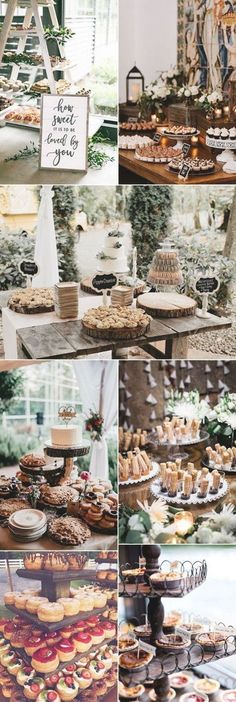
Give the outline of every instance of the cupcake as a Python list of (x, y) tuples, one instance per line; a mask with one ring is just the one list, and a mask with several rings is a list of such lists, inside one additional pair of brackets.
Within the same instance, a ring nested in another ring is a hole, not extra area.
[(43, 678), (37, 677), (36, 677), (31, 680), (30, 680), (25, 684), (23, 689), (26, 699), (33, 700), (37, 700), (38, 696), (45, 688), (45, 684)]
[(63, 702), (69, 702), (74, 699), (77, 695), (79, 690), (79, 686), (73, 676), (65, 676), (60, 679), (58, 683), (56, 688), (59, 695), (60, 699)]
[(92, 676), (90, 672), (87, 668), (81, 668), (75, 673), (73, 677), (78, 684), (80, 689), (85, 689), (89, 687), (91, 685), (92, 681)]

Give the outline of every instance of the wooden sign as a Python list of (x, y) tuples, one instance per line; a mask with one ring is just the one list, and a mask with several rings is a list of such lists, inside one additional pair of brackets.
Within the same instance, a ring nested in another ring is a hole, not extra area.
[(111, 289), (117, 285), (117, 278), (115, 275), (111, 274), (97, 274), (92, 280), (92, 284), (94, 288), (101, 291), (103, 290), (107, 290)]
[(187, 143), (183, 143), (182, 148), (182, 152), (185, 157), (188, 155), (190, 149), (190, 145)]
[(208, 295), (218, 291), (220, 286), (220, 281), (218, 277), (214, 275), (210, 276), (207, 276), (201, 275), (197, 280), (195, 284), (195, 289), (198, 294), (203, 295), (207, 294)]
[(88, 164), (88, 128), (89, 106), (89, 99), (88, 95), (49, 95), (42, 95), (41, 120), (41, 125), (40, 168), (47, 169), (78, 171), (87, 172)]
[(26, 276), (27, 277), (32, 277), (38, 274), (39, 270), (39, 268), (37, 264), (32, 260), (22, 260), (19, 265), (19, 269), (22, 275)]

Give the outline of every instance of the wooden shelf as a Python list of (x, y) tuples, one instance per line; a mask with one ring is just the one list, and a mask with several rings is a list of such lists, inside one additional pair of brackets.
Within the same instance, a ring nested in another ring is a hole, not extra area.
[[(90, 648), (88, 652), (78, 653), (72, 660), (65, 662), (65, 661), (60, 663), (55, 672), (59, 672), (68, 665), (76, 663), (82, 658), (86, 657), (92, 653), (96, 653), (99, 649), (106, 645), (112, 645), (112, 644), (116, 645), (117, 640), (114, 636), (109, 639), (105, 639), (102, 643), (95, 645)], [(19, 649), (12, 647), (16, 652), (20, 656), (25, 662), (25, 663), (31, 667), (32, 656), (29, 656), (23, 649)]]
[(50, 580), (53, 582), (70, 581), (79, 579), (83, 579), (83, 569), (76, 571), (58, 571), (40, 570), (33, 570), (22, 568), (17, 569), (16, 573), (19, 577), (28, 579), (33, 580)]
[(59, 622), (41, 622), (36, 615), (28, 613), (26, 610), (20, 610), (13, 605), (5, 605), (13, 614), (21, 616), (34, 625), (41, 629), (45, 632), (49, 633), (53, 631), (57, 631), (64, 627), (77, 622), (78, 621), (83, 620), (88, 616), (92, 615), (93, 616), (101, 614), (101, 616), (108, 606), (98, 609), (94, 609), (89, 612), (80, 612), (79, 614), (68, 617), (64, 617), (64, 619)]

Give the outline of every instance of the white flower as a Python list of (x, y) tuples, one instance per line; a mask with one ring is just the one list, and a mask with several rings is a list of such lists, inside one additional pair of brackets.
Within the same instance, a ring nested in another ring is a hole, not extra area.
[(235, 544), (235, 536), (231, 535), (233, 534), (227, 534), (223, 529), (220, 533), (216, 532), (213, 532), (212, 544), (214, 545), (218, 545), (220, 544), (224, 545)]
[(185, 89), (184, 92), (185, 97), (190, 97), (191, 95), (191, 93), (189, 89)]
[(192, 95), (198, 95), (199, 91), (199, 90), (198, 86), (192, 86), (191, 91)]
[(202, 103), (205, 101), (206, 97), (205, 95), (201, 95), (199, 98), (199, 102)]
[(146, 512), (149, 516), (153, 525), (155, 523), (162, 525), (167, 519), (168, 513), (168, 507), (163, 499), (159, 498), (159, 499), (155, 501), (150, 505), (148, 503), (146, 499), (143, 504), (137, 500), (137, 503), (141, 509)]
[(222, 510), (219, 514), (214, 510), (210, 513), (206, 515), (212, 528), (221, 530), (222, 529), (226, 531), (226, 533), (233, 532), (231, 531), (236, 531), (236, 514), (233, 513), (235, 508), (233, 504), (228, 504), (223, 506)]
[(212, 542), (213, 533), (211, 529), (210, 528), (203, 525), (201, 526), (200, 526), (196, 533), (195, 533), (186, 540), (191, 543), (206, 544), (211, 544)]
[(130, 517), (128, 524), (130, 529), (144, 533), (145, 532), (145, 528), (141, 521), (140, 522), (139, 516), (138, 514), (134, 514), (134, 515)]
[(167, 74), (167, 78), (171, 78), (170, 79), (174, 77), (174, 75), (175, 75), (173, 70), (171, 69), (170, 69)]

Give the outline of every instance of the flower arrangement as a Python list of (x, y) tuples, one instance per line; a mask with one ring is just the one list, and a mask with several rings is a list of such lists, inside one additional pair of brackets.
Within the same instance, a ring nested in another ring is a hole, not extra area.
[(208, 425), (208, 430), (211, 436), (219, 435), (219, 434), (228, 439), (233, 438), (236, 431), (236, 393), (226, 393), (223, 398), (221, 398), (218, 404), (214, 407), (212, 420)]
[(215, 108), (221, 108), (223, 104), (224, 98), (222, 90), (219, 87), (218, 89), (210, 93), (204, 91), (198, 99), (199, 106), (204, 109), (206, 113), (210, 111)]
[(187, 542), (193, 544), (212, 544), (216, 545), (225, 544), (235, 544), (236, 538), (236, 507), (232, 504), (227, 504), (222, 507), (217, 508), (203, 517), (199, 517), (197, 520), (198, 525), (194, 533), (187, 538)]
[(186, 392), (186, 391), (182, 393), (178, 391), (172, 390), (171, 391), (170, 397), (166, 405), (166, 412), (167, 416), (170, 413), (181, 417), (192, 418), (197, 418), (203, 420), (209, 415), (210, 409), (208, 402), (205, 400), (200, 398), (199, 390), (195, 389), (190, 392)]
[(200, 100), (200, 98), (202, 94), (202, 90), (200, 86), (196, 85), (191, 86), (185, 85), (184, 85), (178, 90), (177, 95), (177, 97), (179, 102), (184, 102), (186, 106), (187, 105), (189, 106), (195, 104), (197, 99)]
[(90, 436), (92, 441), (101, 441), (104, 429), (104, 419), (100, 413), (90, 410), (90, 414), (88, 418), (87, 417), (85, 425), (86, 431), (90, 431)]
[[(184, 514), (183, 510), (168, 506), (162, 498), (159, 498), (149, 505), (146, 499), (143, 504), (137, 500), (137, 503), (140, 509), (135, 511), (125, 505), (121, 505), (120, 512), (120, 540), (124, 543), (142, 544), (165, 543), (176, 543), (178, 540), (182, 542), (178, 535), (178, 524), (174, 522), (177, 514)], [(187, 531), (188, 534), (192, 533), (193, 527)]]
[(176, 99), (177, 91), (183, 80), (183, 73), (177, 68), (172, 68), (168, 71), (162, 72), (156, 80), (147, 85), (139, 100), (139, 106), (142, 117), (146, 117), (152, 113), (161, 112), (164, 106), (166, 106)]

